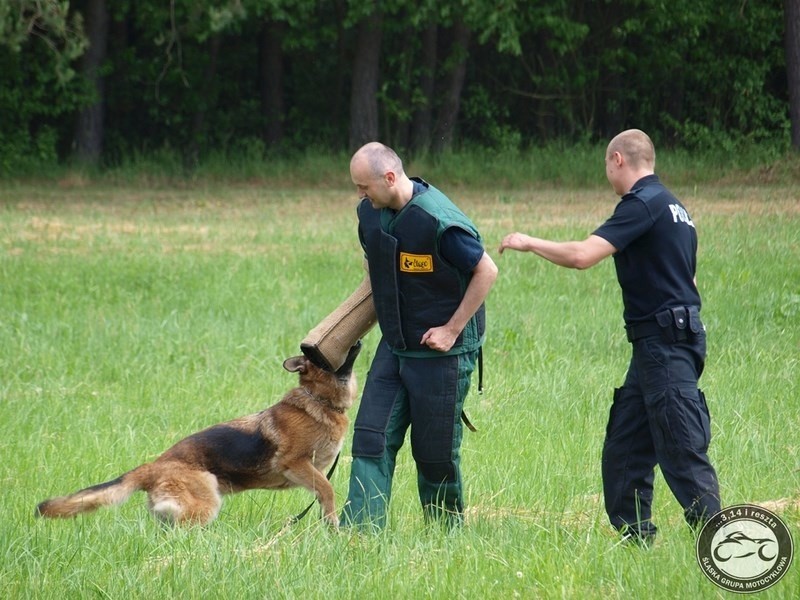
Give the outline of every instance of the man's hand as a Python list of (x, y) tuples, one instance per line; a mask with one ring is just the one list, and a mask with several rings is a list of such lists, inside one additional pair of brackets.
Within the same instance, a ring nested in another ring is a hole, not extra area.
[(452, 348), (459, 334), (459, 331), (454, 331), (446, 325), (444, 326), (430, 328), (421, 339), (421, 344), (426, 345), (432, 349), (442, 352), (447, 352)]
[(510, 249), (520, 251), (530, 251), (532, 239), (530, 236), (517, 232), (505, 236), (500, 245), (499, 252), (501, 255), (505, 249)]

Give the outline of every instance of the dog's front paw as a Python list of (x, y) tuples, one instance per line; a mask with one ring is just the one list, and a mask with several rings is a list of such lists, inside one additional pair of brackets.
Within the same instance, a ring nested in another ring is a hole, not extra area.
[(334, 514), (329, 514), (324, 517), (326, 524), (334, 531), (338, 530), (339, 526), (339, 522), (337, 516)]

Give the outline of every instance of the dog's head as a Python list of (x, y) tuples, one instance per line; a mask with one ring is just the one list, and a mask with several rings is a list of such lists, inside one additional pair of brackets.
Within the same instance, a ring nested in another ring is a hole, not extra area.
[(329, 401), (334, 407), (346, 409), (354, 403), (357, 387), (356, 378), (353, 373), (354, 363), (361, 349), (361, 342), (359, 341), (349, 350), (346, 360), (338, 370), (333, 371), (320, 367), (304, 355), (297, 356), (286, 359), (283, 364), (284, 368), (290, 372), (298, 373), (300, 385), (316, 398)]

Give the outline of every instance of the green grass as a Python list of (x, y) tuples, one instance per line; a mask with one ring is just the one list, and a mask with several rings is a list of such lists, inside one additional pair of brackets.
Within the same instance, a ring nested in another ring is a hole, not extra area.
[[(0, 180), (8, 184), (49, 181), (68, 186), (95, 184), (166, 190), (194, 187), (247, 184), (283, 188), (327, 189), (350, 185), (347, 169), (350, 154), (318, 148), (273, 153), (266, 156), (261, 148), (241, 148), (236, 154), (219, 150), (189, 167), (178, 150), (164, 149), (127, 156), (114, 163), (95, 168), (73, 163), (33, 163), (11, 174), (0, 171)], [(606, 187), (603, 164), (606, 143), (552, 141), (531, 148), (502, 150), (476, 147), (453, 149), (438, 155), (404, 155), (406, 170), (442, 184), (446, 181), (448, 190), (481, 188), (486, 189), (584, 189), (588, 187)], [(787, 148), (784, 139), (770, 144), (755, 144), (743, 140), (736, 144), (724, 143), (704, 150), (666, 149), (657, 152), (657, 167), (664, 181), (673, 186), (691, 186), (709, 184), (736, 185), (795, 185), (800, 179), (800, 154)]]
[[(416, 497), (414, 466), (406, 447), (400, 454), (388, 530), (374, 537), (329, 532), (313, 513), (288, 530), (283, 523), (311, 500), (306, 491), (254, 492), (226, 498), (220, 518), (208, 528), (164, 529), (147, 514), (141, 493), (122, 507), (67, 521), (36, 521), (32, 510), (41, 499), (107, 480), (156, 455), (183, 436), (211, 423), (256, 411), (276, 400), (295, 380), (279, 366), (311, 328), (355, 288), (362, 275), (354, 212), (356, 197), (344, 180), (328, 189), (318, 183), (240, 184), (88, 181), (76, 175), (57, 184), (5, 183), (0, 191), (0, 476), (3, 485), (0, 524), (0, 597), (5, 598), (480, 598), (724, 598), (700, 571), (679, 507), (659, 475), (654, 515), (662, 533), (650, 552), (618, 546), (603, 512), (598, 460), (612, 389), (621, 383), (629, 357), (622, 327), (620, 299), (611, 260), (583, 273), (561, 269), (529, 255), (495, 253), (503, 234), (517, 229), (559, 239), (584, 237), (612, 211), (616, 199), (606, 187), (535, 190), (513, 186), (472, 189), (456, 177), (430, 180), (451, 194), (477, 222), (501, 270), (489, 300), (484, 395), (471, 394), (466, 408), (479, 433), (466, 433), (463, 448), (468, 505), (466, 528), (450, 534), (424, 526)], [(800, 544), (800, 185), (790, 182), (747, 186), (737, 182), (677, 186), (700, 232), (699, 282), (709, 334), (709, 364), (701, 382), (711, 406), (714, 437), (710, 453), (718, 470), (725, 504), (775, 502)], [(785, 578), (759, 598), (796, 598), (800, 589), (800, 567), (795, 564)], [(333, 481), (340, 505), (346, 495), (350, 437)], [(377, 336), (372, 331), (355, 370), (363, 382)]]

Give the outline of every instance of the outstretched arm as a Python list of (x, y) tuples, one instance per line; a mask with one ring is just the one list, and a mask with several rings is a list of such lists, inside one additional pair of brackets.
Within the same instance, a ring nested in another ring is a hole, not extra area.
[(507, 235), (502, 241), (499, 250), (501, 254), (507, 249), (534, 253), (560, 266), (578, 269), (588, 269), (616, 252), (616, 248), (609, 242), (603, 238), (596, 235), (590, 235), (587, 239), (580, 241), (557, 242), (529, 236), (518, 232)]

